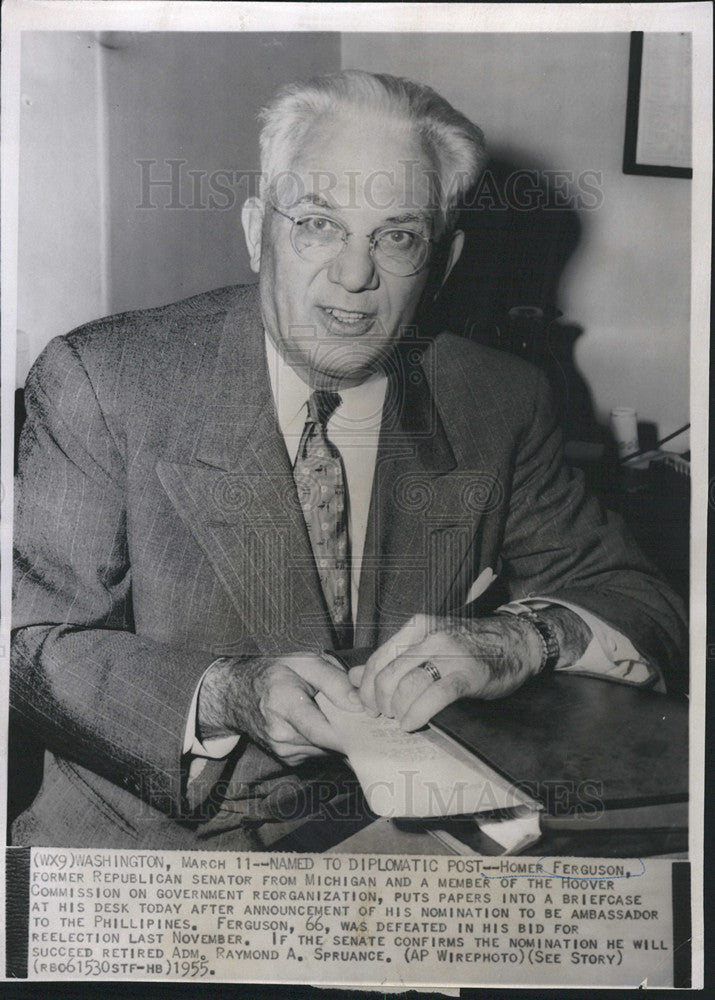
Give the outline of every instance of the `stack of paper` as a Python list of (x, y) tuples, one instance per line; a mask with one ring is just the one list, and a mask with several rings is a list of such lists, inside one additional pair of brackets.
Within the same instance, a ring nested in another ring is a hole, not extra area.
[(360, 783), (370, 809), (379, 816), (408, 818), (448, 816), (491, 812), (525, 806), (537, 812), (541, 807), (490, 767), (443, 734), (429, 728), (417, 733), (405, 733), (394, 719), (340, 710), (322, 694), (317, 694), (315, 701), (340, 737), (348, 760)]

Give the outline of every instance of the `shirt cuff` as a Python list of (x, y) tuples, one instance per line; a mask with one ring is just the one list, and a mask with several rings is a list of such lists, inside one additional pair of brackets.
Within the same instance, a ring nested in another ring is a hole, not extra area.
[(566, 601), (549, 597), (535, 597), (527, 599), (514, 601), (502, 606), (498, 610), (518, 614), (521, 607), (535, 611), (542, 610), (550, 605), (559, 605), (569, 609), (579, 616), (590, 629), (592, 636), (590, 643), (580, 658), (572, 664), (555, 668), (557, 672), (594, 675), (641, 687), (652, 687), (658, 691), (665, 692), (664, 682), (657, 668), (638, 652), (628, 638), (596, 616), (579, 606)]
[(197, 717), (199, 693), (205, 676), (214, 664), (212, 663), (203, 674), (194, 692), (188, 715), (183, 744), (183, 753), (196, 757), (212, 759), (220, 759), (227, 756), (238, 744), (241, 738), (240, 734), (208, 739), (204, 742), (197, 736)]

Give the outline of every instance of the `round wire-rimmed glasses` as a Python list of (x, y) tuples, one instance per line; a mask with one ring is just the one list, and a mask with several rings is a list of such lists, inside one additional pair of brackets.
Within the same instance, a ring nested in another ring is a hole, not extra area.
[[(426, 265), (433, 240), (411, 229), (387, 224), (365, 237), (369, 240), (369, 252), (379, 269), (396, 276), (407, 277), (416, 274)], [(284, 212), (271, 203), (270, 208), (291, 222), (290, 238), (292, 246), (297, 255), (306, 260), (322, 264), (329, 264), (338, 257), (345, 247), (351, 232), (341, 223), (327, 215), (312, 213), (297, 217)]]

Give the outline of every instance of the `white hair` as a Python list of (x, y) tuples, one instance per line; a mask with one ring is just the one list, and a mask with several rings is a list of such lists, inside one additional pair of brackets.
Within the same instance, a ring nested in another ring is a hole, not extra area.
[(266, 197), (280, 171), (287, 171), (308, 138), (309, 131), (319, 119), (333, 118), (343, 109), (368, 111), (406, 126), (418, 137), (428, 157), (436, 169), (436, 194), (443, 224), (447, 230), (453, 227), (460, 204), (479, 176), (486, 158), (486, 147), (482, 131), (431, 88), (404, 78), (355, 70), (317, 77), (305, 82), (295, 82), (282, 87), (258, 116), (263, 125), (260, 135), (261, 167), (261, 196)]

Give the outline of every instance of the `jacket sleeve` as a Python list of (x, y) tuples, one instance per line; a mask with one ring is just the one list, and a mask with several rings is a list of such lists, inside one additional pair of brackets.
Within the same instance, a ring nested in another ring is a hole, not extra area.
[(659, 668), (669, 690), (684, 690), (687, 682), (687, 623), (682, 603), (637, 548), (618, 515), (603, 509), (596, 499), (586, 494), (581, 474), (568, 469), (563, 460), (561, 434), (546, 379), (539, 373), (536, 378), (532, 419), (523, 436), (514, 467), (511, 502), (502, 547), (502, 557), (512, 599), (553, 597), (583, 607), (630, 639), (637, 651)]
[(34, 733), (49, 749), (93, 770), (173, 816), (184, 815), (182, 753), (187, 716), (196, 684), (213, 658), (207, 651), (157, 643), (134, 632), (131, 579), (126, 532), (125, 465), (121, 442), (106, 421), (81, 360), (70, 342), (60, 337), (51, 343), (31, 371), (26, 388), (27, 420), (21, 437), (14, 526), (15, 544), (11, 699)]

